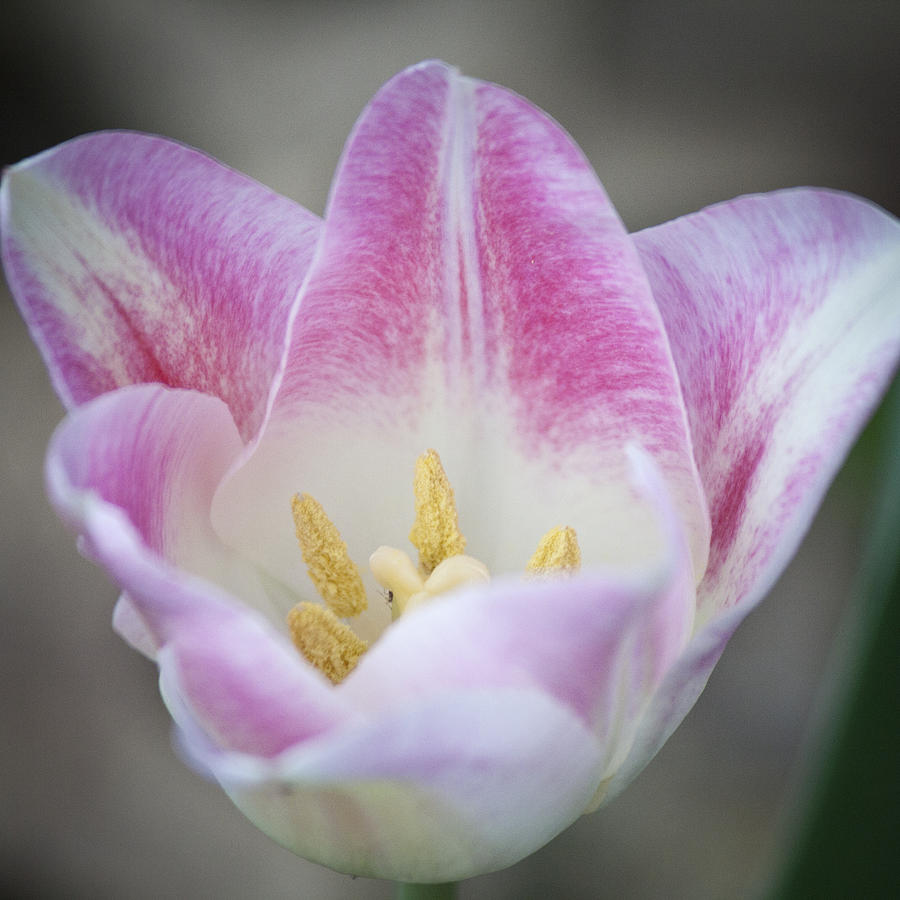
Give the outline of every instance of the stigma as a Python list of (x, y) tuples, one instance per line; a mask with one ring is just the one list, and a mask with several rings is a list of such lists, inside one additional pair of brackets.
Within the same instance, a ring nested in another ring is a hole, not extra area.
[(392, 617), (394, 621), (403, 614), (423, 605), (436, 596), (467, 584), (489, 582), (490, 576), (487, 567), (480, 561), (470, 556), (459, 554), (447, 557), (437, 564), (427, 578), (423, 578), (406, 553), (393, 547), (381, 546), (369, 557), (370, 568), (377, 582), (388, 591)]
[[(467, 541), (460, 530), (454, 492), (436, 450), (429, 449), (416, 460), (413, 484), (415, 519), (408, 538), (419, 556), (417, 565), (403, 549), (380, 545), (369, 557), (369, 565), (376, 582), (385, 590), (393, 621), (432, 602), (436, 597), (464, 587), (487, 583), (491, 576), (485, 563), (464, 553)], [(324, 603), (301, 602), (288, 613), (287, 624), (293, 642), (305, 659), (336, 684), (343, 680), (355, 667), (369, 645), (358, 637), (348, 620), (359, 616), (368, 606), (363, 579), (335, 525), (318, 502), (308, 494), (297, 494), (291, 502), (297, 540), (312, 583)], [(528, 576), (558, 576), (576, 573), (582, 561), (575, 531), (569, 527), (556, 527), (545, 533), (525, 569)]]

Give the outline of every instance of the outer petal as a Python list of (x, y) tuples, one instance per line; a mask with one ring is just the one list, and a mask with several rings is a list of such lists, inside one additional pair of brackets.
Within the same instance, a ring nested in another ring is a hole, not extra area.
[(156, 638), (147, 625), (133, 601), (123, 592), (116, 603), (113, 614), (113, 627), (122, 638), (134, 648), (152, 660), (156, 660), (157, 648)]
[(806, 189), (735, 200), (638, 234), (636, 242), (666, 325), (683, 388), (700, 472), (710, 505), (713, 527), (709, 566), (700, 589), (702, 608), (707, 615), (763, 594), (793, 553), (832, 477), (894, 371), (900, 345), (900, 223), (871, 204), (847, 195)]
[(421, 703), (407, 703), (384, 715), (321, 736), (271, 761), (220, 753), (209, 745), (194, 727), (188, 709), (179, 707), (179, 686), (175, 668), (164, 670), (164, 693), (177, 720), (186, 730), (187, 751), (200, 765), (214, 773), (236, 804), (263, 830), (296, 853), (341, 871), (407, 881), (440, 881), (457, 880), (508, 866), (540, 847), (579, 816), (598, 779), (598, 747), (595, 738), (571, 712), (541, 692), (525, 689), (444, 692)]
[[(228, 462), (226, 450), (215, 456), (217, 441), (239, 445), (228, 411), (219, 400), (191, 392), (173, 391), (155, 386), (136, 386), (103, 396), (75, 411), (54, 437), (48, 460), (48, 485), (52, 500), (65, 520), (80, 532), (82, 551), (105, 568), (127, 593), (119, 625), (146, 649), (164, 652), (179, 665), (184, 690), (207, 732), (224, 748), (271, 756), (348, 718), (346, 708), (328, 683), (303, 662), (285, 637), (277, 632), (256, 612), (245, 608), (212, 582), (175, 567), (160, 554), (174, 542), (173, 555), (188, 554), (193, 561), (200, 559), (225, 571), (236, 568), (223, 548), (216, 549), (208, 525), (209, 484), (202, 476), (204, 464), (210, 467), (210, 478)], [(177, 526), (192, 523), (189, 545)]]
[(323, 237), (299, 304), (284, 375), (265, 436), (251, 459), (217, 500), (216, 523), (224, 535), (258, 559), (264, 547), (280, 578), (298, 577), (289, 516), (263, 524), (242, 522), (232, 513), (260, 490), (272, 509), (285, 504), (285, 492), (303, 489), (315, 495), (339, 525), (355, 558), (364, 560), (379, 543), (402, 543), (411, 514), (410, 481), (415, 457), (430, 445), (439, 450), (454, 486), (470, 548), (496, 570), (519, 571), (546, 529), (562, 521), (576, 528), (588, 561), (627, 564), (653, 554), (645, 539), (654, 515), (629, 492), (624, 447), (630, 439), (646, 447), (660, 466), (689, 533), (695, 569), (703, 571), (709, 528), (694, 465), (678, 383), (661, 323), (636, 253), (605, 193), (580, 152), (558, 126), (520, 98), (500, 88), (464, 79), (442, 64), (428, 63), (401, 73), (376, 96), (355, 127), (333, 187)]
[(738, 606), (726, 610), (698, 631), (652, 695), (639, 724), (629, 753), (610, 780), (598, 801), (605, 802), (617, 796), (643, 769), (657, 753), (689, 712), (703, 690), (728, 641), (748, 611)]
[(106, 394), (75, 410), (59, 427), (50, 445), (47, 464), (51, 497), (62, 515), (80, 530), (80, 498), (88, 491), (124, 512), (146, 549), (176, 567), (219, 583), (263, 611), (273, 613), (255, 570), (222, 544), (210, 526), (210, 504), (217, 485), (243, 446), (227, 407), (220, 400), (194, 392), (173, 390), (154, 385), (137, 385)]
[(2, 189), (3, 260), (9, 282), (62, 400), (70, 407), (126, 384), (153, 382), (198, 389), (226, 400), (245, 438), (256, 432), (283, 349), (288, 314), (314, 250), (319, 224), (314, 215), (199, 152), (161, 138), (138, 134), (109, 132), (79, 137), (7, 170)]
[(709, 568), (698, 589), (701, 621), (707, 621), (661, 688), (642, 727), (633, 756), (617, 777), (614, 791), (624, 786), (654, 754), (694, 703), (736, 625), (769, 588), (795, 550), (834, 473), (891, 377), (900, 349), (900, 224), (873, 205), (847, 195), (806, 189), (735, 200), (636, 235), (636, 241), (666, 324), (683, 387), (700, 470), (709, 499), (713, 528)]

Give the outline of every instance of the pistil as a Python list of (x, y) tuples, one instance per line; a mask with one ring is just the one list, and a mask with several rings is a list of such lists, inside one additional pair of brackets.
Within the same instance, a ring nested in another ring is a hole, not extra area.
[(467, 584), (488, 582), (491, 578), (487, 567), (474, 557), (461, 554), (455, 555), (441, 561), (427, 578), (423, 579), (408, 556), (402, 551), (392, 547), (381, 546), (371, 556), (369, 562), (373, 574), (380, 585), (387, 590), (392, 612), (392, 620), (396, 621), (400, 616), (424, 604), (438, 595)]

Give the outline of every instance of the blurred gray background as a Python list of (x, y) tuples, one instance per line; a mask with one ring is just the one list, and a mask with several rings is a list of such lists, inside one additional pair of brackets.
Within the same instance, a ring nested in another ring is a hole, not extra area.
[[(199, 147), (321, 214), (342, 143), (360, 110), (382, 82), (406, 65), (427, 57), (443, 57), (471, 75), (510, 86), (552, 114), (581, 143), (630, 229), (639, 229), (736, 194), (814, 183), (864, 194), (897, 214), (900, 206), (897, 177), (900, 4), (893, 2), (599, 2), (345, 2), (117, 0), (6, 0), (0, 31), (1, 163), (8, 164), (76, 134), (103, 128), (129, 128), (165, 134)], [(0, 416), (2, 440), (0, 580), (5, 590), (0, 648), (0, 894), (17, 898), (387, 898), (387, 883), (342, 876), (294, 857), (254, 830), (215, 787), (186, 769), (171, 750), (168, 718), (157, 695), (154, 667), (123, 644), (109, 628), (115, 588), (83, 559), (43, 498), (43, 448), (63, 413), (7, 293), (0, 299)], [(637, 782), (611, 806), (583, 819), (536, 855), (507, 871), (472, 880), (462, 898), (723, 898), (752, 896), (777, 860), (827, 688), (829, 659), (846, 623), (873, 484), (864, 450), (844, 469), (799, 555), (768, 600), (741, 627), (695, 710)]]

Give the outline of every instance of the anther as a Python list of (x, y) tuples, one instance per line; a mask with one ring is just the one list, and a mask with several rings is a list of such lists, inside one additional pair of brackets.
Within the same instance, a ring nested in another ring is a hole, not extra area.
[(458, 517), (452, 488), (436, 451), (430, 448), (416, 460), (414, 483), (416, 519), (408, 537), (419, 552), (419, 565), (421, 573), (427, 577), (446, 558), (464, 553), (466, 542), (458, 527)]
[(297, 537), (311, 581), (331, 611), (340, 618), (358, 615), (367, 608), (367, 601), (364, 586), (358, 569), (349, 556), (348, 549), (337, 528), (327, 516), (321, 504), (308, 494), (294, 495), (292, 502), (292, 510)]
[(317, 603), (302, 602), (293, 608), (286, 617), (293, 643), (304, 657), (334, 683), (342, 681), (356, 665), (360, 657), (367, 648), (367, 643), (361, 639), (329, 609)]
[(581, 562), (581, 555), (575, 531), (570, 527), (556, 527), (547, 532), (541, 539), (537, 549), (526, 567), (526, 571), (530, 574), (572, 574), (579, 570)]

